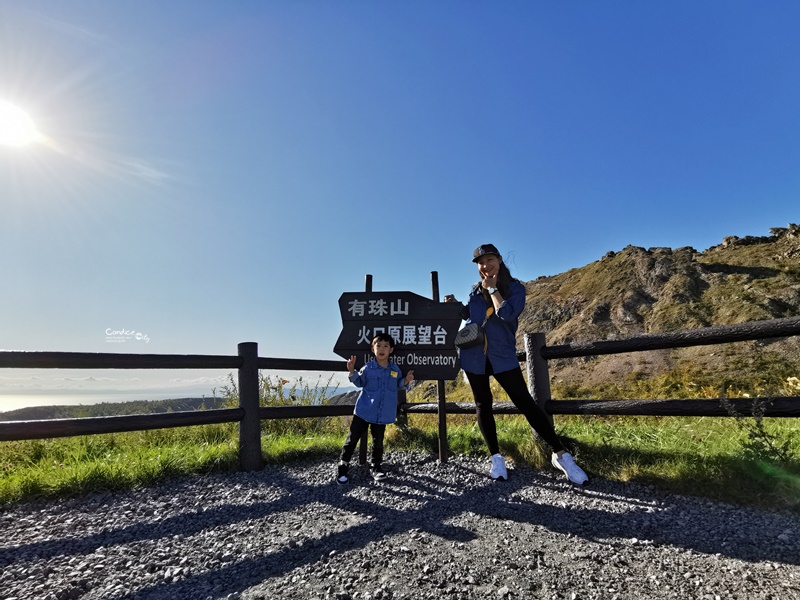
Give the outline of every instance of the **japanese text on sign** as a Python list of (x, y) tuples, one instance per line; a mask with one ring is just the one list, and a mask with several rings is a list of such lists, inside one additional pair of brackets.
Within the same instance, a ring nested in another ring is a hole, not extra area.
[(354, 317), (383, 316), (387, 315), (391, 316), (395, 316), (399, 315), (408, 316), (409, 312), (409, 302), (398, 299), (389, 303), (384, 299), (380, 298), (373, 300), (363, 300), (355, 299), (349, 302), (348, 311)]
[(456, 377), (459, 367), (457, 353), (453, 341), (461, 323), (461, 305), (454, 303), (443, 303), (406, 291), (366, 292), (346, 292), (338, 299), (343, 328), (333, 349), (336, 354), (346, 359), (356, 355), (358, 365), (368, 363), (372, 356), (370, 345), (375, 336), (382, 333), (390, 335), (396, 344), (391, 360), (403, 369), (414, 369), (416, 380), (433, 379), (452, 379)]
[(439, 324), (434, 331), (431, 325), (394, 325), (396, 326), (378, 327), (373, 327), (371, 331), (369, 327), (363, 327), (359, 330), (357, 344), (365, 343), (369, 345), (374, 337), (380, 333), (387, 333), (392, 336), (396, 343), (406, 345), (446, 345), (447, 331)]
[[(380, 333), (387, 333), (392, 336), (396, 343), (406, 346), (412, 345), (419, 346), (444, 346), (447, 342), (447, 330), (440, 325), (433, 326), (429, 324), (395, 324), (397, 325), (377, 326), (369, 327), (365, 325), (359, 329), (356, 343), (369, 345), (374, 337)], [(409, 317), (409, 301), (401, 298), (391, 299), (384, 298), (370, 299), (364, 299), (354, 298), (347, 303), (347, 311), (353, 319), (363, 318), (367, 322), (373, 317)]]

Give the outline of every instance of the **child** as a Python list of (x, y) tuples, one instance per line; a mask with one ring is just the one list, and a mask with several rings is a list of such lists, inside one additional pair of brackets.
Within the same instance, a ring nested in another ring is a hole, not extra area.
[(350, 381), (361, 390), (356, 402), (350, 430), (342, 450), (337, 470), (337, 483), (342, 484), (348, 483), (349, 462), (359, 440), (369, 427), (372, 435), (372, 476), (377, 481), (386, 479), (386, 474), (382, 466), (384, 436), (386, 425), (395, 422), (397, 411), (397, 389), (407, 390), (414, 378), (412, 369), (403, 379), (401, 371), (397, 365), (388, 361), (395, 344), (394, 339), (386, 333), (378, 333), (371, 342), (371, 349), (375, 357), (356, 373), (354, 368), (357, 357), (353, 356), (346, 362)]

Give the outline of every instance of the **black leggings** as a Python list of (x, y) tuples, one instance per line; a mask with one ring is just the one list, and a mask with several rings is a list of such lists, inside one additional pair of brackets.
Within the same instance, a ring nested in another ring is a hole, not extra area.
[(494, 373), (488, 360), (486, 360), (486, 374), (466, 373), (475, 400), (478, 425), (490, 452), (493, 455), (499, 453), (499, 446), (492, 404), (493, 400), (490, 387), (490, 376), (494, 376), (514, 404), (526, 418), (531, 426), (551, 447), (554, 452), (561, 452), (564, 448), (546, 414), (536, 403), (529, 392), (520, 367), (499, 373)]
[(380, 424), (370, 423), (354, 414), (349, 432), (340, 456), (340, 460), (349, 463), (359, 440), (366, 433), (368, 428), (371, 430), (372, 438), (372, 462), (373, 466), (381, 465), (384, 451), (384, 439), (386, 424)]

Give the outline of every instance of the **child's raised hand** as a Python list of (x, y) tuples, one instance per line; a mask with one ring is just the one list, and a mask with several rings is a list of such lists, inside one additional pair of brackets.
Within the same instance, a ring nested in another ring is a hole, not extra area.
[(410, 384), (414, 379), (413, 372), (413, 370), (410, 370), (407, 374), (404, 382), (406, 386)]
[(347, 368), (351, 376), (354, 372), (354, 369), (356, 360), (356, 356), (352, 354), (350, 358), (347, 362)]

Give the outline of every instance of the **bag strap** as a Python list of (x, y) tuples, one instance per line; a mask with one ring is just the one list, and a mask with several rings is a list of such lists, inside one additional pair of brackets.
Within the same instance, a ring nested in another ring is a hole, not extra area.
[[(483, 330), (488, 320), (494, 311), (494, 306), (487, 307), (485, 319), (481, 325), (481, 330)], [(483, 350), (485, 355), (488, 350), (488, 336), (484, 335), (484, 346)]]

